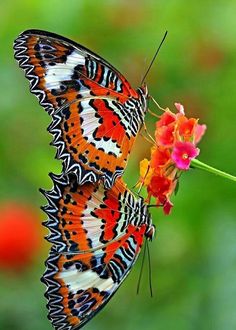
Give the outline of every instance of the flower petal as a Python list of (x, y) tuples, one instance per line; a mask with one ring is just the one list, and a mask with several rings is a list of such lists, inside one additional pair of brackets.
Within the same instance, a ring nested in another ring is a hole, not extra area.
[(167, 126), (170, 124), (175, 122), (176, 120), (176, 115), (169, 110), (167, 110), (159, 117), (161, 118), (157, 121), (156, 125), (157, 129), (158, 127)]
[(173, 205), (173, 203), (168, 199), (167, 199), (163, 206), (163, 210), (165, 215), (169, 215), (172, 209)]
[(148, 186), (148, 193), (149, 191), (152, 195), (152, 196), (156, 197), (160, 199), (160, 196), (165, 196), (168, 192), (171, 186), (171, 179), (170, 181), (167, 177), (155, 175), (153, 176), (152, 177), (150, 183)]
[(139, 182), (145, 186), (147, 186), (150, 182), (153, 173), (153, 169), (150, 167), (150, 163), (147, 159), (143, 159), (140, 163), (140, 177)]
[(185, 114), (184, 110), (184, 106), (180, 103), (174, 103), (174, 104), (176, 108), (179, 112), (180, 113), (184, 115)]
[(155, 169), (159, 167), (159, 166), (163, 166), (166, 165), (169, 160), (171, 160), (171, 156), (170, 152), (168, 148), (158, 147), (159, 148), (155, 147), (152, 150), (151, 159), (150, 163), (151, 167)]
[(195, 144), (196, 144), (200, 141), (202, 137), (205, 133), (207, 126), (203, 124), (204, 125), (198, 125), (200, 124), (196, 125), (195, 132)]
[(157, 145), (159, 145), (167, 147), (172, 147), (172, 146), (174, 142), (174, 135), (175, 125), (167, 125), (169, 126), (164, 126), (157, 129), (155, 134), (155, 138), (157, 143)]
[(197, 119), (193, 118), (191, 118), (189, 119), (184, 116), (181, 116), (178, 121), (178, 129), (177, 127), (180, 136), (185, 140), (183, 141), (189, 141), (193, 139), (193, 135), (195, 131), (195, 127), (197, 126)]

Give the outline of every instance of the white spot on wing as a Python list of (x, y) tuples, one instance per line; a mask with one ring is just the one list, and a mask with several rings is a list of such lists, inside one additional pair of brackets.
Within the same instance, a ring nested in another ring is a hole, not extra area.
[(87, 237), (91, 240), (92, 248), (96, 248), (100, 246), (101, 244), (100, 240), (102, 235), (103, 231), (101, 228), (102, 223), (100, 218), (96, 218), (90, 214), (93, 214), (102, 202), (102, 201), (104, 197), (104, 191), (101, 187), (96, 193), (96, 194), (91, 195), (91, 197), (88, 201), (85, 209), (83, 212), (83, 228), (86, 229), (87, 233)]
[[(97, 149), (103, 149), (106, 154), (107, 152), (107, 154), (111, 152), (117, 156), (118, 158), (120, 155), (121, 151), (117, 144), (110, 139), (108, 141), (103, 139), (103, 137), (98, 141), (95, 140), (93, 134), (98, 127), (100, 126), (99, 122), (99, 118), (96, 117), (96, 110), (92, 107), (89, 104), (89, 100), (85, 100), (81, 101), (81, 108), (83, 109), (80, 113), (80, 115), (83, 120), (81, 127), (83, 131), (82, 134), (86, 139), (89, 143), (93, 143)], [(112, 131), (108, 133), (110, 133), (110, 135), (112, 135)]]
[(94, 272), (91, 270), (87, 270), (83, 272), (77, 270), (75, 266), (72, 266), (71, 268), (61, 272), (59, 276), (65, 283), (65, 285), (69, 285), (69, 289), (74, 293), (75, 293), (79, 290), (86, 290), (93, 287), (96, 288), (101, 291), (107, 291), (111, 290), (115, 283), (113, 282), (112, 278), (105, 279), (101, 279), (98, 274)]
[(49, 90), (52, 89), (59, 89), (62, 81), (66, 81), (71, 80), (71, 76), (73, 75), (74, 68), (78, 65), (83, 65), (85, 64), (85, 60), (84, 56), (80, 54), (76, 51), (74, 51), (69, 56), (68, 54), (67, 59), (65, 63), (57, 63), (57, 64), (53, 66), (49, 66), (49, 64), (46, 68), (46, 73), (45, 78), (46, 86)]

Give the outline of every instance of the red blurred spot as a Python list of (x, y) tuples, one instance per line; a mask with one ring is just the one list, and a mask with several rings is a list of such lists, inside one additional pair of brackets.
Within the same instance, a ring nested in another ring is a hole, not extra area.
[[(114, 6), (107, 6), (103, 9), (105, 9), (106, 20), (112, 25), (120, 30), (135, 26), (143, 22), (145, 13), (144, 14), (143, 6), (138, 4), (136, 1), (135, 4), (131, 1), (130, 2), (126, 1), (122, 3), (118, 3), (120, 4), (114, 9)], [(131, 17), (131, 12), (132, 14), (132, 20)]]
[(0, 268), (8, 270), (23, 270), (31, 264), (38, 251), (41, 246), (42, 236), (42, 232), (38, 214), (30, 206), (15, 202), (7, 202), (0, 205)]
[(215, 43), (217, 42), (206, 40), (208, 41), (204, 41), (200, 42), (196, 45), (195, 56), (194, 60), (198, 68), (204, 70), (204, 71), (208, 71), (216, 69), (221, 66), (224, 61), (224, 56), (225, 58), (224, 52), (220, 45), (221, 44)]

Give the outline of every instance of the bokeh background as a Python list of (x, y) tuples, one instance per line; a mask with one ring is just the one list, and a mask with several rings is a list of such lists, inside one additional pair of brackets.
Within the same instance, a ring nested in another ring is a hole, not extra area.
[[(187, 115), (201, 118), (199, 123), (206, 123), (208, 128), (201, 145), (201, 154), (199, 159), (236, 175), (235, 143), (236, 139), (236, 23), (235, 19), (236, 1), (194, 1), (175, 0), (164, 1), (72, 0), (68, 1), (46, 0), (35, 1), (21, 0), (8, 1), (0, 0), (0, 100), (0, 293), (0, 330), (50, 330), (51, 326), (46, 317), (44, 288), (39, 279), (44, 270), (44, 262), (49, 246), (43, 239), (45, 233), (40, 222), (46, 217), (38, 209), (45, 201), (38, 191), (39, 186), (48, 189), (52, 186), (47, 172), (61, 172), (60, 162), (54, 159), (55, 150), (48, 145), (51, 139), (46, 129), (51, 120), (29, 92), (28, 83), (13, 57), (12, 42), (21, 31), (31, 28), (43, 29), (69, 37), (91, 49), (108, 60), (122, 72), (133, 85), (137, 87), (165, 31), (169, 31), (168, 37), (147, 79), (150, 92), (161, 105), (173, 108), (174, 101), (184, 103)], [(179, 191), (175, 198), (172, 214), (168, 217), (164, 216), (161, 210), (152, 210), (153, 220), (157, 227), (157, 237), (151, 245), (153, 287), (154, 297), (150, 299), (147, 262), (144, 270), (140, 295), (135, 295), (141, 262), (140, 259), (129, 277), (105, 309), (87, 325), (85, 329), (164, 330), (230, 330), (236, 329), (236, 205), (235, 200), (236, 184), (197, 170), (192, 170), (182, 176)], [(132, 154), (126, 175), (130, 188), (138, 179), (138, 165), (140, 160), (149, 155), (149, 144), (140, 138)], [(154, 127), (153, 118), (147, 114), (147, 122), (151, 131)], [(151, 103), (151, 110), (157, 111)]]

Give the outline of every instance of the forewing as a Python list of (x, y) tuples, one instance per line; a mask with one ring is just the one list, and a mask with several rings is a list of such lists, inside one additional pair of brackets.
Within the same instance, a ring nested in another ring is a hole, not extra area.
[(22, 33), (16, 40), (14, 45), (15, 56), (30, 82), (30, 91), (39, 98), (40, 103), (52, 116), (52, 122), (48, 129), (50, 133), (54, 136), (52, 144), (57, 148), (57, 158), (63, 160), (63, 170), (68, 173), (72, 171), (76, 173), (79, 184), (87, 182), (95, 182), (103, 178), (107, 189), (113, 185), (117, 177), (121, 176), (126, 166), (128, 157), (136, 136), (143, 122), (143, 118), (146, 110), (146, 90), (139, 89), (139, 92), (135, 91), (121, 74), (102, 58), (70, 40), (48, 32), (33, 30), (29, 30)]
[(98, 96), (111, 95), (115, 98), (118, 97), (123, 103), (130, 96), (137, 97), (137, 93), (120, 73), (106, 61), (99, 56), (93, 53), (84, 47), (64, 37), (49, 32), (37, 30), (28, 30), (21, 33), (14, 43), (15, 57), (19, 63), (20, 67), (24, 70), (27, 78), (29, 79), (31, 92), (35, 94), (39, 99), (40, 103), (47, 111), (52, 112), (64, 105), (73, 102), (77, 99), (87, 97), (94, 95)]
[[(122, 105), (117, 101), (110, 99), (100, 99), (85, 99), (67, 106), (59, 113), (54, 114), (52, 123), (49, 127), (50, 133), (54, 136), (53, 140), (53, 144), (57, 149), (57, 158), (63, 159), (64, 170), (66, 173), (73, 172), (77, 173), (77, 179), (80, 185), (86, 182), (95, 182), (102, 178), (105, 182), (105, 186), (109, 188), (113, 185), (117, 177), (121, 176), (126, 166), (129, 155), (137, 133), (137, 131), (133, 132), (131, 126), (132, 118), (137, 115), (134, 113), (125, 112)], [(137, 124), (137, 130), (141, 127)]]

